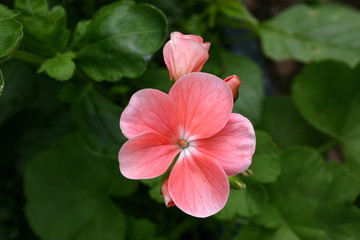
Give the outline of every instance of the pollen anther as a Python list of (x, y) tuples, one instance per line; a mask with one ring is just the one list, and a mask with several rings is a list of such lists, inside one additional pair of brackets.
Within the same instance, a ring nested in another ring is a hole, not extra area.
[(178, 139), (176, 142), (179, 147), (181, 148), (185, 148), (189, 146), (189, 142), (188, 144), (187, 140), (183, 139)]

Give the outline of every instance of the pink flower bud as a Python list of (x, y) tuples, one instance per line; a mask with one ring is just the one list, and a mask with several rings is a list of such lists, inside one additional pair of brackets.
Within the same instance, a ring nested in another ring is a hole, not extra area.
[(208, 52), (210, 47), (210, 42), (203, 42), (203, 38), (199, 36), (193, 35), (185, 35), (179, 32), (172, 32), (169, 41), (164, 45), (163, 52), (164, 60), (167, 67), (169, 71), (171, 80), (175, 81), (184, 75), (193, 72), (200, 72), (203, 66), (207, 60), (209, 56)]
[(172, 199), (171, 198), (171, 197), (168, 190), (168, 179), (166, 179), (163, 183), (162, 185), (161, 192), (164, 198), (164, 200), (167, 208), (168, 207), (175, 206), (175, 205)]
[(230, 88), (233, 94), (234, 100), (236, 100), (238, 96), (238, 91), (240, 87), (241, 83), (241, 81), (239, 77), (235, 75), (233, 75), (228, 77), (224, 80)]

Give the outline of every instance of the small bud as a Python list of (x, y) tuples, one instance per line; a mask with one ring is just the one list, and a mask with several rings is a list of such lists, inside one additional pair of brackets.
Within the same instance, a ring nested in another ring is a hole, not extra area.
[(241, 180), (239, 176), (228, 176), (228, 177), (230, 184), (231, 188), (239, 190), (242, 189), (246, 188), (246, 184)]
[(239, 77), (235, 75), (231, 75), (233, 76), (230, 76), (223, 80), (228, 84), (228, 85), (233, 93), (234, 101), (238, 98), (238, 91), (240, 87), (241, 83), (241, 81)]
[(250, 168), (246, 170), (245, 171), (240, 173), (241, 174), (246, 177), (254, 175), (253, 174), (252, 168), (251, 170)]
[(170, 38), (170, 39), (164, 46), (163, 51), (163, 55), (165, 63), (169, 71), (171, 81), (175, 82), (178, 79), (186, 74), (193, 72), (200, 72), (203, 66), (207, 60), (209, 56), (208, 52), (211, 44), (208, 42), (203, 42), (203, 38), (199, 36), (193, 35), (185, 35), (179, 32), (172, 32)]
[(168, 207), (175, 206), (175, 204), (172, 199), (169, 193), (168, 188), (168, 179), (166, 179), (163, 183), (161, 189), (161, 193), (164, 198), (164, 200), (167, 208)]

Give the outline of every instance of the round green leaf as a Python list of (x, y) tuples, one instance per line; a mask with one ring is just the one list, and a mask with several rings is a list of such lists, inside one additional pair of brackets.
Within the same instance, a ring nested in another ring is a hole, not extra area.
[(281, 156), (282, 172), (275, 183), (267, 185), (270, 204), (263, 209), (263, 212), (247, 225), (240, 229), (239, 239), (242, 237), (250, 239), (264, 239), (269, 240), (332, 239), (336, 240), (355, 239), (359, 236), (360, 212), (352, 203), (360, 192), (360, 188), (355, 179), (348, 169), (336, 162), (325, 162), (323, 158), (314, 149), (303, 147), (293, 147), (286, 150)]
[(301, 217), (301, 212), (328, 205), (335, 205), (354, 201), (356, 197), (360, 192), (360, 188), (356, 183), (354, 176), (343, 166), (336, 162), (325, 162), (318, 152), (310, 148), (300, 147), (293, 147), (284, 152), (281, 157), (282, 169), (282, 173), (275, 184), (271, 186), (271, 193), (278, 208), (287, 216), (293, 218)]
[(82, 37), (78, 36), (74, 47), (78, 54), (77, 59), (78, 66), (90, 77), (97, 81), (107, 80), (110, 81), (116, 81), (124, 76), (133, 78), (139, 76), (144, 72), (146, 65), (145, 56), (153, 53), (161, 47), (164, 41), (166, 34), (166, 28), (167, 24), (164, 15), (156, 8), (146, 4), (136, 4), (132, 2), (117, 2), (106, 6), (99, 10), (91, 21), (85, 25), (82, 23), (81, 31), (77, 31), (78, 35), (83, 32)]
[[(115, 240), (124, 239), (126, 225), (125, 218), (121, 210), (113, 204), (109, 197), (124, 192), (131, 194), (126, 188), (134, 189), (132, 185), (137, 183), (124, 179), (119, 172), (117, 161), (110, 161), (93, 155), (86, 151), (81, 143), (78, 135), (74, 134), (64, 137), (49, 149), (37, 155), (33, 161), (28, 164), (25, 173), (25, 193), (28, 200), (26, 207), (26, 214), (33, 229), (41, 238), (51, 240)], [(120, 189), (114, 189), (114, 181), (116, 186)]]
[(347, 161), (353, 171), (360, 172), (360, 152), (359, 148), (360, 138), (360, 83), (359, 79), (360, 73), (360, 66), (354, 69), (350, 68), (346, 65), (334, 62), (321, 62), (323, 63), (312, 64), (305, 68), (303, 72), (298, 76), (293, 85), (293, 97), (294, 101), (304, 118), (317, 129), (331, 136), (341, 143), (347, 157)]
[[(299, 239), (324, 239), (329, 238), (336, 233), (343, 234), (352, 232), (350, 235), (357, 236), (359, 232), (358, 228), (354, 225), (337, 221), (348, 216), (340, 214), (332, 219), (332, 223), (338, 227), (334, 228), (324, 224), (323, 219), (317, 217), (330, 209), (334, 211), (345, 206), (351, 205), (360, 192), (360, 188), (355, 178), (348, 169), (336, 162), (325, 162), (323, 158), (314, 150), (310, 148), (300, 147), (293, 147), (284, 152), (281, 157), (282, 173), (274, 184), (269, 185), (270, 200), (282, 217), (284, 225), (280, 225), (279, 229), (275, 231), (281, 233), (281, 228), (286, 227), (287, 232), (299, 237)], [(279, 237), (274, 239), (288, 239)]]
[(360, 60), (360, 43), (358, 40), (360, 37), (360, 13), (357, 11), (339, 4), (321, 4), (315, 7), (311, 7), (303, 4), (299, 4), (281, 13), (273, 19), (262, 24), (258, 30), (261, 40), (262, 46), (266, 55), (274, 59), (279, 60), (289, 58), (304, 62), (317, 61), (326, 59), (330, 59), (342, 61), (354, 67)]

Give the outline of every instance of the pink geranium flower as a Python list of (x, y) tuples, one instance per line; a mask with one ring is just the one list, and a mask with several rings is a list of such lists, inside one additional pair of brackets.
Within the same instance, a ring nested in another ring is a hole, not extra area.
[[(197, 217), (205, 217), (215, 214), (223, 208), (228, 198), (229, 188), (228, 175), (235, 175), (246, 170), (251, 163), (255, 147), (255, 136), (252, 124), (244, 117), (239, 114), (231, 113), (233, 105), (233, 95), (229, 87), (222, 79), (210, 74), (197, 72), (186, 75), (178, 80), (167, 94), (155, 89), (144, 89), (136, 92), (123, 112), (120, 119), (120, 126), (124, 135), (129, 139), (121, 148), (118, 155), (121, 173), (126, 177), (132, 179), (146, 179), (158, 177), (163, 174), (172, 166), (171, 171), (163, 186), (163, 193), (167, 205), (175, 205), (187, 214)], [(179, 154), (177, 161), (172, 165), (175, 158)]]
[(164, 60), (170, 74), (170, 78), (175, 81), (186, 74), (193, 72), (200, 72), (203, 66), (209, 57), (208, 53), (210, 46), (209, 42), (204, 43), (202, 37), (194, 35), (185, 35), (179, 32), (172, 32), (169, 41), (164, 45), (163, 52)]

